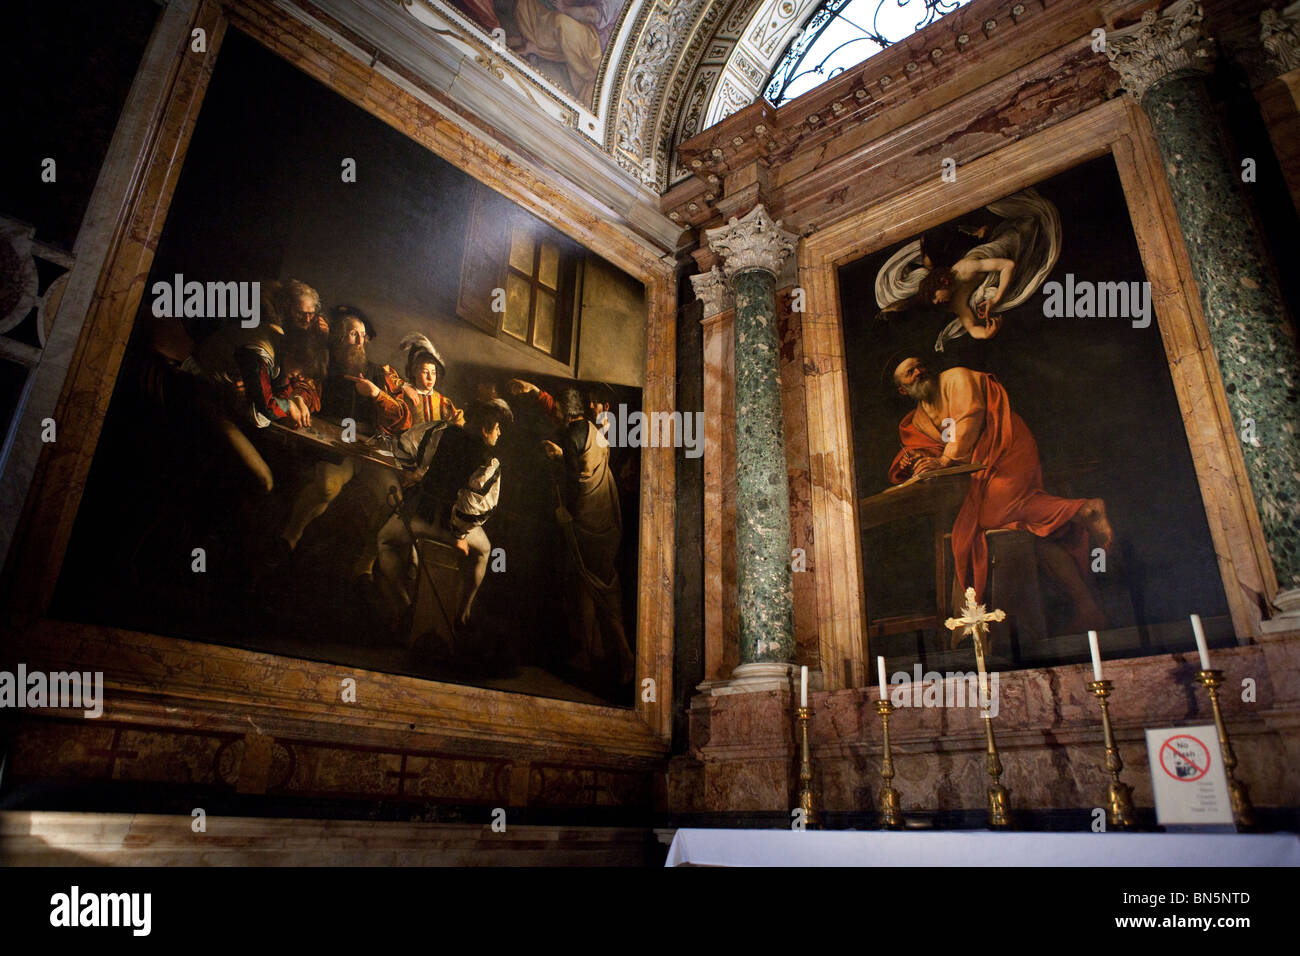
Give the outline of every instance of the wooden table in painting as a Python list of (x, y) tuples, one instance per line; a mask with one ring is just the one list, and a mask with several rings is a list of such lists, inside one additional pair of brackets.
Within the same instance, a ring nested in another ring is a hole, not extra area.
[(310, 426), (295, 428), (273, 422), (260, 433), (272, 440), (281, 442), (298, 452), (312, 452), (325, 457), (336, 457), (340, 455), (363, 459), (393, 470), (403, 481), (403, 488), (415, 482), (414, 472), (400, 464), (393, 450), (396, 443), (386, 436), (358, 437), (356, 441), (344, 441), (342, 426), (327, 420), (314, 417)]
[(939, 470), (921, 478), (888, 489), (859, 501), (860, 528), (862, 532), (907, 518), (918, 516), (932, 516), (933, 532), (930, 543), (934, 556), (936, 606), (918, 613), (874, 619), (869, 613), (868, 633), (870, 638), (918, 630), (937, 629), (947, 615), (947, 576), (952, 562), (946, 540), (969, 487), (969, 474), (984, 467), (980, 465), (962, 465)]

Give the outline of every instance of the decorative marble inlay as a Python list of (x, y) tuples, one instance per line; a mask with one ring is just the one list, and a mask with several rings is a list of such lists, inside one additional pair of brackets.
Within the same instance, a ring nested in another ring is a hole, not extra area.
[(1141, 23), (1108, 33), (1105, 52), (1113, 67), (1122, 77), (1124, 87), (1140, 101), (1153, 85), (1170, 76), (1186, 71), (1209, 72), (1212, 63), (1213, 41), (1203, 33), (1201, 6), (1193, 0), (1178, 0), (1159, 13), (1150, 9), (1142, 15)]
[(1282, 11), (1266, 10), (1261, 13), (1260, 18), (1261, 29), (1260, 40), (1268, 55), (1269, 62), (1276, 68), (1279, 73), (1284, 73), (1300, 67), (1300, 2), (1295, 2)]
[(707, 272), (692, 276), (691, 282), (697, 298), (704, 303), (704, 316), (708, 317), (733, 308), (734, 300), (725, 278), (716, 265)]
[(1300, 531), (1295, 518), (1300, 506), (1300, 393), (1300, 356), (1266, 249), (1235, 181), (1234, 162), (1228, 158), (1215, 126), (1214, 111), (1202, 79), (1185, 73), (1150, 88), (1143, 100), (1164, 164), (1236, 430), (1279, 586), (1284, 590), (1300, 588)]
[(775, 277), (781, 270), (782, 263), (793, 252), (797, 236), (783, 230), (781, 221), (773, 221), (761, 203), (739, 220), (733, 216), (726, 225), (705, 231), (706, 240), (711, 248), (725, 259), (724, 270), (728, 279), (733, 280), (738, 273), (751, 270), (762, 270)]
[(794, 645), (789, 496), (779, 369), (779, 348), (775, 304), (775, 279), (770, 270), (754, 265), (735, 273), (727, 262), (735, 299), (736, 473), (736, 525), (741, 663), (793, 661)]
[(790, 505), (780, 371), (780, 344), (775, 292), (776, 276), (794, 248), (797, 237), (784, 231), (760, 204), (742, 218), (732, 218), (726, 226), (706, 231), (706, 238), (712, 250), (724, 258), (723, 268), (735, 298), (734, 336), (737, 586), (740, 621), (740, 665), (794, 660), (793, 589), (790, 561), (791, 538)]

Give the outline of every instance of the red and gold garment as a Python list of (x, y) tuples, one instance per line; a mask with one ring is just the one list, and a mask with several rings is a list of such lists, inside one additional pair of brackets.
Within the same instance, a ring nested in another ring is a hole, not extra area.
[(892, 484), (908, 479), (912, 469), (901, 460), (907, 451), (915, 449), (932, 456), (945, 456), (955, 463), (979, 462), (987, 467), (971, 475), (970, 488), (952, 527), (952, 545), (955, 569), (961, 588), (974, 587), (979, 601), (983, 599), (988, 573), (988, 553), (984, 531), (1002, 529), (1024, 530), (1045, 538), (1051, 536), (1071, 554), (1085, 579), (1088, 573), (1088, 537), (1086, 528), (1072, 520), (1086, 501), (1052, 496), (1043, 490), (1040, 459), (1035, 439), (1023, 419), (1011, 410), (1008, 395), (994, 375), (955, 367), (940, 374), (939, 383), (943, 411), (938, 420), (952, 419), (953, 441), (943, 443), (939, 426), (920, 407), (904, 415), (899, 427), (903, 449), (895, 456), (888, 475)]

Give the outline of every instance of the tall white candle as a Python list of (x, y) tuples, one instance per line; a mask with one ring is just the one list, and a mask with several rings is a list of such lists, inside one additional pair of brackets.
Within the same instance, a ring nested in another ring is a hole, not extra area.
[(887, 680), (886, 675), (885, 660), (883, 656), (878, 656), (877, 659), (880, 690), (882, 699), (887, 695)]
[(1088, 637), (1094, 674), (1094, 680), (1098, 682), (1102, 680), (1102, 670), (1098, 639), (1098, 632), (1089, 630)]
[(1208, 648), (1201, 620), (1198, 615), (1192, 614), (1190, 617), (1193, 628), (1202, 670), (1210, 670), (1210, 663), (1208, 653)]
[(808, 669), (805, 665), (801, 667), (801, 682), (800, 705), (803, 709), (807, 707), (807, 689)]

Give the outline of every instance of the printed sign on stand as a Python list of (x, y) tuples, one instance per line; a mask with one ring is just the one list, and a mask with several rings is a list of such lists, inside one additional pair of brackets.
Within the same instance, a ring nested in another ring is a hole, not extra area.
[(1215, 726), (1203, 726), (1157, 729), (1148, 729), (1146, 733), (1157, 819), (1161, 826), (1232, 827), (1234, 822), (1226, 776)]

